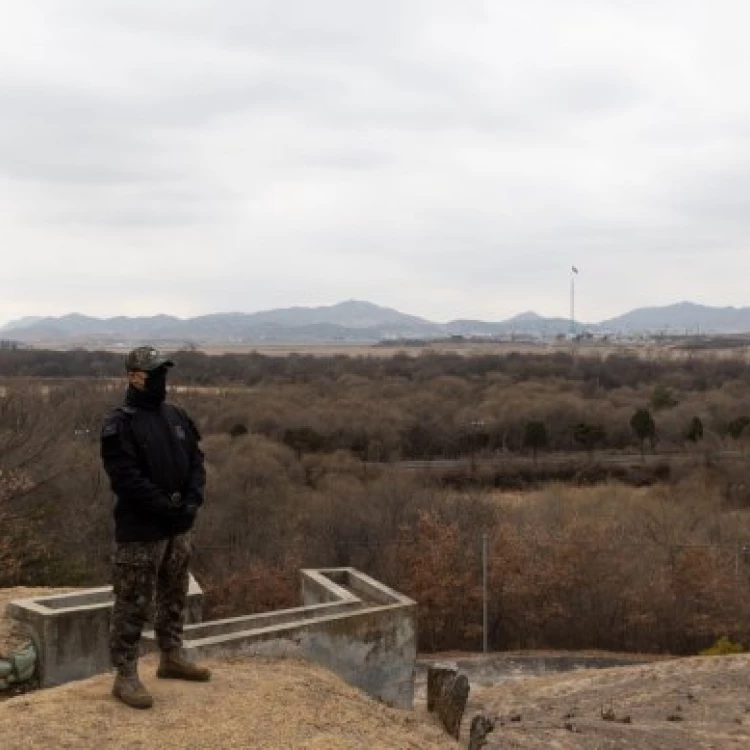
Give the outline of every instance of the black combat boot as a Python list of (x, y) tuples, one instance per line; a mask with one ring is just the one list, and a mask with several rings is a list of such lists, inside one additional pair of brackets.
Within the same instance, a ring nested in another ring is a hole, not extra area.
[(157, 677), (164, 679), (176, 679), (205, 682), (211, 680), (211, 671), (204, 667), (200, 667), (182, 656), (179, 649), (175, 649), (167, 651), (162, 651), (160, 662), (157, 672)]
[(117, 674), (112, 691), (113, 695), (127, 705), (133, 708), (144, 709), (152, 708), (153, 702), (153, 698), (146, 688), (141, 682), (138, 675), (136, 662), (129, 662), (117, 669)]

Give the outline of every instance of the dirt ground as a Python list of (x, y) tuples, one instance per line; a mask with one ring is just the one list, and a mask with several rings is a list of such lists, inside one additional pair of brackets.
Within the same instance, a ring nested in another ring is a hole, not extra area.
[(632, 748), (636, 750), (696, 750), (700, 748), (750, 748), (750, 654), (721, 657), (695, 657), (657, 662), (646, 665), (584, 671), (548, 677), (540, 677), (472, 691), (464, 725), (465, 734), (471, 717), (480, 712), (499, 719), (486, 748), (520, 748), (553, 750), (603, 750), (611, 748)]

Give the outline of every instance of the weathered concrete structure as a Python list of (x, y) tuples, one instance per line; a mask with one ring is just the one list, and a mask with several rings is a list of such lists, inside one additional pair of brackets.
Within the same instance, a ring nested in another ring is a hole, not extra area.
[[(234, 654), (253, 654), (269, 656), (300, 656), (328, 667), (350, 684), (395, 707), (411, 708), (413, 703), (417, 636), (415, 602), (352, 568), (301, 570), (303, 607), (186, 626), (183, 646), (186, 653), (195, 657)], [(144, 637), (155, 648), (153, 632)]]
[[(59, 685), (74, 680), (84, 678), (110, 670), (109, 631), (113, 602), (112, 587), (108, 586), (65, 594), (38, 597), (10, 602), (6, 608), (7, 614), (24, 624), (34, 645), (37, 656), (37, 669), (42, 687)], [(186, 616), (186, 621), (195, 622), (202, 620), (203, 591), (191, 575)]]
[[(393, 706), (409, 709), (413, 703), (417, 637), (416, 602), (352, 568), (301, 570), (302, 607), (201, 623), (202, 593), (191, 577), (190, 609), (184, 634), (184, 650), (188, 656), (216, 656), (230, 654), (253, 654), (273, 656), (299, 655), (328, 667), (349, 683)], [(7, 607), (8, 614), (27, 624), (40, 657), (39, 672), (43, 686), (55, 685), (110, 670), (108, 636), (112, 603), (111, 586), (70, 594), (44, 597), (12, 602)], [(144, 651), (156, 649), (154, 631), (146, 631), (143, 638)]]

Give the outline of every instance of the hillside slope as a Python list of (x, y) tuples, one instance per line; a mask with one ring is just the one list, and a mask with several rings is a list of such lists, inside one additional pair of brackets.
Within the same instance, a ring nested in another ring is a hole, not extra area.
[(635, 750), (696, 750), (700, 748), (750, 748), (750, 654), (736, 656), (683, 658), (637, 666), (585, 671), (520, 681), (474, 691), (466, 714), (470, 717), (478, 712), (501, 717), (504, 725), (496, 727), (486, 748), (515, 748), (569, 750), (590, 750), (608, 748), (631, 748)]
[(226, 748), (360, 750), (364, 748), (390, 748), (402, 750), (446, 749), (457, 747), (422, 710), (414, 713), (392, 709), (373, 701), (323, 668), (292, 660), (242, 659), (209, 663), (215, 674), (212, 683), (200, 684), (158, 680), (155, 676), (156, 657), (143, 659), (142, 678), (154, 695), (155, 707), (145, 712), (127, 708), (110, 696), (112, 676), (104, 675), (0, 702), (0, 746), (11, 748), (105, 748), (112, 750), (155, 747), (161, 750), (222, 750)]

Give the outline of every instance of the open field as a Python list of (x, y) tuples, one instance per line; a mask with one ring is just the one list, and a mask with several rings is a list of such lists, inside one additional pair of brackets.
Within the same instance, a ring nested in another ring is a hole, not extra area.
[[(211, 355), (255, 353), (270, 356), (306, 355), (320, 357), (340, 356), (389, 358), (397, 354), (416, 356), (423, 354), (458, 354), (469, 357), (473, 356), (519, 354), (554, 354), (561, 353), (605, 357), (615, 354), (649, 359), (678, 361), (697, 357), (742, 359), (750, 362), (750, 343), (731, 338), (714, 337), (697, 342), (677, 340), (632, 342), (592, 341), (553, 341), (533, 342), (525, 340), (515, 342), (443, 341), (420, 343), (397, 342), (380, 344), (331, 342), (309, 343), (284, 342), (198, 345), (195, 350)], [(126, 353), (132, 345), (103, 343), (95, 341), (65, 342), (35, 342), (34, 347), (41, 350), (70, 351), (83, 348), (88, 350)], [(181, 342), (157, 343), (164, 350), (175, 351), (185, 347)]]
[[(457, 353), (468, 356), (491, 354), (522, 353), (540, 353), (571, 350), (571, 345), (538, 344), (525, 342), (481, 343), (440, 342), (415, 345), (400, 343), (389, 344), (324, 342), (314, 343), (275, 342), (270, 343), (216, 344), (197, 345), (194, 350), (211, 355), (256, 353), (268, 356), (287, 356), (295, 354), (325, 357), (332, 356), (374, 356), (386, 358), (405, 353), (414, 356), (424, 353)], [(51, 341), (47, 342), (35, 342), (34, 349), (57, 351), (71, 351), (82, 348), (92, 351), (105, 351), (125, 354), (130, 349), (130, 345), (112, 344), (90, 341), (64, 343)], [(180, 350), (184, 345), (178, 342), (159, 343), (159, 347), (167, 351)]]

